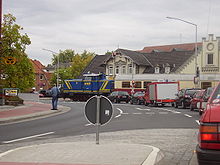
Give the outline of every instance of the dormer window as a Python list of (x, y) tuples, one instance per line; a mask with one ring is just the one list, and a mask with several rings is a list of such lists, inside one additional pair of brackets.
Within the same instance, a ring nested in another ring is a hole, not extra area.
[(119, 66), (116, 66), (116, 69), (115, 72), (117, 76), (119, 73)]
[(155, 73), (158, 74), (160, 73), (160, 69), (157, 65), (157, 67), (155, 67)]
[(113, 66), (111, 64), (109, 67), (108, 73), (109, 71), (109, 75), (113, 75)]
[(166, 66), (165, 69), (165, 73), (168, 74), (170, 73), (170, 66)]

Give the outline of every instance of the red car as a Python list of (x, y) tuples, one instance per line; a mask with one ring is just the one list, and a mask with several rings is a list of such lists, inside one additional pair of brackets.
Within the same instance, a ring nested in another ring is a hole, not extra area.
[(204, 92), (201, 100), (199, 100), (201, 101), (197, 103), (197, 106), (199, 110), (199, 113), (201, 116), (204, 111), (208, 100), (214, 89), (213, 87), (211, 87), (207, 88)]
[(198, 91), (194, 94), (192, 100), (191, 98), (190, 106), (190, 110), (193, 111), (194, 109), (198, 109), (200, 107), (197, 107), (198, 102), (201, 102), (202, 101), (202, 97), (205, 90), (200, 90)]
[(208, 101), (204, 112), (200, 119), (200, 128), (198, 136), (198, 144), (196, 148), (197, 156), (198, 161), (199, 165), (207, 165), (211, 164), (215, 165), (220, 164), (220, 82), (216, 88), (215, 88)]

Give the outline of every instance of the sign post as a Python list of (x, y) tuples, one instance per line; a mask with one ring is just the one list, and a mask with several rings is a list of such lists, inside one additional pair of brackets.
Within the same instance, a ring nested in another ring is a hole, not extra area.
[(96, 144), (99, 144), (99, 135), (100, 121), (100, 101), (101, 97), (99, 96), (97, 96), (97, 109), (96, 116), (97, 114), (96, 119), (96, 124), (97, 128), (96, 137)]
[(88, 121), (97, 127), (96, 132), (96, 144), (99, 144), (99, 138), (100, 126), (101, 126), (109, 122), (111, 119), (113, 115), (113, 107), (111, 102), (107, 97), (103, 96), (93, 96), (86, 102), (85, 109), (85, 115)]

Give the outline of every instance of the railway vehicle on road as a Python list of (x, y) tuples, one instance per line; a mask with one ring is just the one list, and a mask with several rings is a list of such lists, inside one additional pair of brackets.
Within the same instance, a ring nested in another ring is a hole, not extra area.
[(97, 74), (91, 73), (87, 73), (89, 74), (84, 74), (82, 79), (74, 79), (64, 80), (64, 82), (62, 92), (63, 98), (69, 98), (73, 100), (74, 101), (85, 101), (89, 99), (91, 97), (95, 95), (102, 95), (107, 96), (111, 93), (114, 88), (114, 82), (115, 81), (106, 79), (106, 75), (102, 73)]

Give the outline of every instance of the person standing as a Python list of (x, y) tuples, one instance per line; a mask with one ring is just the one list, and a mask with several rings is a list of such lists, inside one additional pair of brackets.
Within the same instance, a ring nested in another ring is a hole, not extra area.
[(58, 99), (59, 95), (59, 90), (57, 86), (56, 85), (55, 83), (54, 86), (51, 90), (52, 100), (52, 109), (50, 110), (57, 110)]

